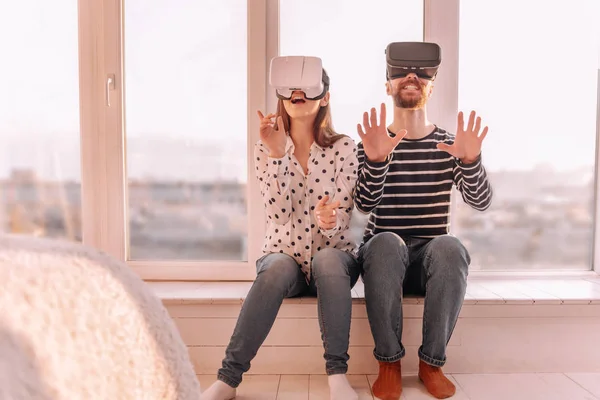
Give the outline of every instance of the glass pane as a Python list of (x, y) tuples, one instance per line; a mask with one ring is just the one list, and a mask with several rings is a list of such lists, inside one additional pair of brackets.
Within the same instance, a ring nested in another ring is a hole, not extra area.
[(0, 232), (32, 235), (81, 241), (80, 153), (78, 35), (78, 6), (76, 0), (59, 0), (50, 2), (39, 0), (23, 0), (15, 2), (5, 1), (0, 4), (0, 42), (2, 89), (0, 97)]
[(246, 194), (247, 174), (247, 20), (246, 0), (169, 1), (165, 0), (125, 0), (125, 60), (127, 163), (129, 185), (130, 259), (246, 260), (247, 220)]
[[(393, 108), (393, 103), (385, 90), (385, 50), (388, 43), (398, 41), (423, 41), (423, 0), (406, 0), (400, 1), (384, 0), (370, 1), (368, 7), (349, 7), (347, 1), (337, 0), (305, 0), (301, 1), (281, 0), (280, 5), (280, 55), (296, 55), (319, 56), (323, 61), (323, 65), (330, 77), (330, 104), (334, 128), (340, 133), (348, 134), (358, 143), (357, 124), (362, 122), (362, 114), (373, 106), (379, 111), (379, 105), (384, 102), (388, 111), (388, 123), (392, 117), (389, 113)], [(368, 217), (355, 210), (352, 216), (352, 228), (358, 243), (362, 240), (363, 233)], [(398, 16), (398, 22), (385, 22), (387, 16)]]
[(570, 3), (535, 0), (525, 1), (482, 2), (477, 0), (461, 0), (460, 46), (459, 108), (467, 112), (475, 108), (490, 129), (483, 148), (484, 162), (495, 190), (493, 204), (483, 215), (472, 210), (459, 199), (454, 232), (465, 241), (472, 255), (474, 269), (492, 270), (589, 269), (593, 242), (594, 169), (595, 165), (597, 83), (600, 13), (600, 2), (593, 0), (576, 0)]

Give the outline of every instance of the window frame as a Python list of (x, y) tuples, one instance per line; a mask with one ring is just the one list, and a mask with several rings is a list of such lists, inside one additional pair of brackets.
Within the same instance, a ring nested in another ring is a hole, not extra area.
[[(266, 0), (247, 0), (247, 144), (247, 183), (246, 187), (247, 205), (247, 261), (206, 261), (164, 260), (159, 261), (125, 260), (144, 280), (191, 280), (214, 281), (250, 281), (254, 279), (256, 274), (254, 261), (260, 257), (261, 247), (265, 232), (265, 223), (262, 217), (264, 210), (258, 185), (253, 184), (256, 180), (253, 166), (254, 152), (253, 144), (259, 139), (259, 131), (256, 122), (256, 109), (265, 109), (268, 66), (266, 51), (267, 23)], [(124, 220), (123, 225), (128, 229), (128, 221)], [(126, 202), (125, 206), (127, 210), (130, 204)], [(122, 11), (122, 5), (125, 0), (120, 0)], [(123, 22), (119, 22), (122, 30)], [(125, 244), (129, 241), (127, 237)]]
[[(82, 239), (84, 244), (99, 249), (120, 260), (125, 261), (143, 280), (224, 281), (252, 281), (255, 277), (255, 260), (260, 257), (265, 230), (264, 209), (258, 186), (254, 184), (253, 146), (259, 137), (255, 114), (256, 110), (273, 110), (278, 100), (267, 85), (269, 60), (279, 53), (279, 0), (247, 0), (248, 20), (247, 42), (248, 50), (247, 138), (248, 142), (247, 156), (248, 166), (247, 204), (248, 214), (247, 261), (155, 261), (127, 260), (129, 234), (126, 168), (126, 152), (124, 102), (124, 31), (123, 26), (124, 0), (102, 0), (95, 2), (79, 0), (79, 50), (81, 135)], [(436, 92), (428, 106), (428, 117), (443, 126), (455, 128), (458, 109), (459, 36), (460, 0), (423, 0), (424, 40), (438, 42), (444, 50), (444, 64), (436, 81)], [(597, 275), (600, 270), (599, 194), (598, 171), (600, 124), (600, 69), (597, 113), (594, 230), (591, 270), (566, 272), (530, 271), (514, 271), (498, 272), (472, 271), (470, 276), (536, 276), (561, 275), (568, 276)], [(106, 107), (108, 74), (114, 74), (115, 85), (108, 93), (111, 105)], [(451, 210), (455, 209), (458, 196), (453, 196)], [(455, 226), (454, 211), (449, 222)]]
[[(121, 98), (116, 95), (120, 91), (122, 72), (119, 68), (121, 57), (114, 49), (118, 47), (120, 30), (111, 28), (119, 16), (118, 0), (105, 0), (97, 2), (88, 2), (80, 0), (78, 4), (79, 24), (80, 104), (81, 181), (82, 211), (82, 244), (99, 249), (120, 260), (124, 259), (125, 245), (124, 238), (126, 233), (120, 224), (125, 218), (124, 213), (125, 191), (123, 186), (125, 169), (123, 154), (124, 144), (119, 134), (123, 124), (122, 118), (117, 111), (121, 108)], [(110, 93), (110, 100), (112, 107), (107, 107), (107, 92), (105, 76), (109, 73), (115, 73), (115, 90)]]
[(599, 163), (600, 157), (600, 53), (599, 55), (599, 63), (597, 73), (597, 93), (596, 116), (596, 137), (595, 160), (595, 165), (594, 188), (595, 196), (593, 223), (593, 246), (591, 260), (591, 272), (595, 275), (600, 275), (600, 167)]

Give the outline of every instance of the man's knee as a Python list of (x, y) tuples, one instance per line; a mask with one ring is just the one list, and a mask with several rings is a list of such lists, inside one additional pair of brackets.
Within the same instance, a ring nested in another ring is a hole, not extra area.
[(373, 236), (364, 246), (361, 252), (360, 257), (365, 272), (371, 268), (377, 268), (382, 265), (390, 265), (392, 263), (406, 267), (408, 263), (408, 250), (406, 244), (400, 236), (391, 232), (383, 232)]
[(471, 260), (467, 249), (458, 238), (450, 235), (444, 235), (432, 239), (428, 247), (426, 256), (430, 263), (430, 267), (434, 268), (438, 267), (443, 268), (449, 272), (453, 271), (466, 274)]

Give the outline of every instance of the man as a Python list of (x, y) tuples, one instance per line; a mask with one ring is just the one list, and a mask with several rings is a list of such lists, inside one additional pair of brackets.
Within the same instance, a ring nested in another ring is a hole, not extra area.
[(423, 341), (419, 351), (419, 378), (434, 397), (442, 399), (453, 396), (456, 388), (440, 369), (446, 362), (446, 347), (455, 326), (465, 295), (470, 257), (466, 249), (457, 238), (449, 234), (449, 210), (452, 185), (456, 186), (465, 202), (480, 212), (491, 206), (492, 190), (481, 160), (481, 146), (489, 128), (481, 129), (481, 119), (472, 112), (465, 129), (463, 114), (459, 113), (456, 135), (452, 135), (428, 120), (426, 108), (441, 59), (438, 44), (420, 43), (391, 43), (386, 50), (387, 60), (386, 91), (394, 100), (393, 122), (387, 128), (385, 104), (381, 104), (380, 121), (378, 125), (376, 111), (372, 108), (370, 119), (365, 111), (363, 118), (364, 131), (359, 123), (358, 132), (362, 141), (358, 147), (359, 172), (355, 202), (360, 212), (371, 213), (358, 254), (363, 267), (366, 307), (375, 344), (374, 355), (379, 363), (379, 375), (373, 386), (373, 395), (382, 400), (399, 400), (402, 391), (400, 359), (406, 354), (402, 342), (402, 294), (424, 295)]

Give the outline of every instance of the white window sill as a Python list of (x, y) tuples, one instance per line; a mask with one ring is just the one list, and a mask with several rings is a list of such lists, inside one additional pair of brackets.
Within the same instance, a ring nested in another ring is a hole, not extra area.
[[(600, 276), (593, 274), (584, 274), (576, 277), (552, 276), (546, 278), (536, 277), (504, 277), (500, 276), (490, 277), (477, 276), (469, 278), (464, 305), (579, 305), (600, 304)], [(184, 304), (241, 304), (246, 296), (253, 282), (147, 282), (165, 305)], [(360, 279), (352, 291), (355, 305), (364, 303), (364, 287)], [(317, 300), (311, 296), (284, 300), (284, 304), (314, 304)], [(409, 305), (423, 305), (423, 298), (417, 297), (407, 297), (403, 303)]]

